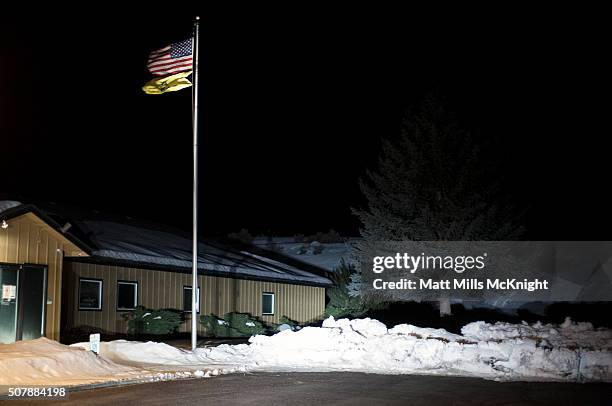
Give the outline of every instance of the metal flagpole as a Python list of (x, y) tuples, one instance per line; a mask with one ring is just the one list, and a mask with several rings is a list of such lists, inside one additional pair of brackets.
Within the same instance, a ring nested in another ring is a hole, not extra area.
[(198, 281), (197, 277), (198, 273), (198, 208), (198, 85), (199, 67), (198, 63), (199, 51), (199, 17), (195, 17), (194, 23), (193, 42), (192, 50), (193, 54), (193, 107), (193, 172), (193, 238), (192, 279), (192, 311), (191, 338), (192, 350), (195, 350), (197, 346), (197, 316), (199, 304), (198, 289)]

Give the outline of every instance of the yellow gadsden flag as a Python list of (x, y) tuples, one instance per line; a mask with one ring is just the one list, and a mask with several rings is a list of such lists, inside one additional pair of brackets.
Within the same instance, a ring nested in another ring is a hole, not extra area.
[(188, 87), (192, 86), (192, 84), (187, 78), (193, 71), (187, 71), (168, 76), (161, 78), (157, 78), (150, 81), (145, 84), (142, 88), (145, 93), (150, 94), (161, 94), (166, 92), (177, 91), (182, 89)]

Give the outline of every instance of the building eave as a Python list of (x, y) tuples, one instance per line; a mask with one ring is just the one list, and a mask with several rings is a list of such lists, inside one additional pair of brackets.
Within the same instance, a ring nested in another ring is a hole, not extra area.
[[(190, 274), (192, 271), (191, 267), (181, 267), (135, 261), (120, 259), (101, 257), (93, 255), (88, 257), (65, 257), (65, 261), (70, 262), (95, 264), (113, 266), (120, 266), (138, 269)], [(333, 285), (331, 282), (327, 283), (306, 281), (258, 276), (241, 274), (235, 274), (208, 269), (199, 269), (198, 274), (202, 276), (211, 276), (235, 279), (259, 281), (297, 285), (327, 288)]]
[(73, 235), (62, 230), (62, 226), (39, 209), (35, 205), (29, 204), (24, 204), (8, 209), (0, 213), (0, 220), (9, 220), (28, 213), (32, 213), (42, 221), (51, 227), (63, 237), (88, 255), (91, 255), (92, 251), (91, 247), (90, 247), (82, 241)]

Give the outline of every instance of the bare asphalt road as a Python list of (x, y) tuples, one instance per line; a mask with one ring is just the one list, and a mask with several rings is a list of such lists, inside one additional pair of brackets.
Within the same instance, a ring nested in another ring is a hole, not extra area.
[[(399, 375), (378, 375), (355, 373), (261, 373), (246, 375), (227, 375), (206, 379), (186, 380), (104, 388), (72, 392), (67, 401), (49, 402), (55, 405), (228, 405), (352, 405), (535, 405), (612, 405), (612, 384), (527, 383), (523, 382), (501, 383), (472, 378), (438, 377)], [(7, 404), (31, 404), (41, 406), (49, 401), (6, 401)]]

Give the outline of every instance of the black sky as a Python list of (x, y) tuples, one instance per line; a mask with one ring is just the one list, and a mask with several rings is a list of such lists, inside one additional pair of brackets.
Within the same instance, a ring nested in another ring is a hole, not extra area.
[[(608, 196), (610, 91), (607, 30), (595, 23), (579, 30), (573, 22), (532, 19), (505, 21), (499, 16), (474, 21), (442, 16), (377, 19), (367, 11), (327, 10), (280, 10), (273, 7), (202, 12), (201, 196), (202, 230), (207, 235), (223, 235), (239, 229), (280, 234), (308, 233), (333, 228), (354, 235), (358, 227), (348, 208), (361, 202), (356, 179), (376, 162), (380, 138), (397, 137), (403, 112), (432, 91), (442, 97), (464, 126), (494, 147), (489, 150), (501, 163), (506, 187), (516, 200), (531, 207), (527, 220), (531, 239), (611, 239), (612, 218)], [(139, 89), (150, 77), (145, 67), (148, 52), (189, 36), (192, 21), (187, 14), (162, 23), (150, 17), (47, 18), (27, 24), (23, 21), (3, 22), (0, 94), (1, 123), (0, 193), (7, 197), (28, 198), (82, 206), (188, 227), (191, 210), (191, 100), (189, 91), (149, 97)]]

